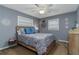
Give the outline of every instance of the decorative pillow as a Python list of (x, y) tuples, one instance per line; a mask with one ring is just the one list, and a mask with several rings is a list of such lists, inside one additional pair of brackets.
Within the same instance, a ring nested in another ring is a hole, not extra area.
[(35, 33), (35, 28), (33, 27), (26, 27), (28, 28), (24, 28), (25, 35), (26, 34), (31, 34)]
[(20, 28), (18, 31), (19, 36), (21, 34), (25, 34), (24, 29), (25, 28)]
[(36, 31), (34, 27), (29, 28), (31, 29), (32, 33), (35, 33)]
[(24, 29), (22, 28), (19, 30), (20, 34), (24, 34)]

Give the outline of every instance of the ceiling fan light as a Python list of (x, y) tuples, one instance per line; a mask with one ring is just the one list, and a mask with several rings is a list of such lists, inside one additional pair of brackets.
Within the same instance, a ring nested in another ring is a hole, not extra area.
[(44, 10), (40, 10), (39, 12), (40, 14), (44, 14), (46, 12)]

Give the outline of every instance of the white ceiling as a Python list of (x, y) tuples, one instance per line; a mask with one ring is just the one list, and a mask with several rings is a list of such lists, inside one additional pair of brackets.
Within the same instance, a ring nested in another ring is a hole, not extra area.
[[(40, 5), (36, 4), (4, 4), (3, 6), (16, 10), (24, 13), (35, 17), (42, 18), (43, 18), (56, 15), (67, 13), (76, 11), (78, 7), (78, 4), (38, 4)], [(45, 10), (45, 13), (44, 14), (40, 14), (39, 11), (41, 10)]]

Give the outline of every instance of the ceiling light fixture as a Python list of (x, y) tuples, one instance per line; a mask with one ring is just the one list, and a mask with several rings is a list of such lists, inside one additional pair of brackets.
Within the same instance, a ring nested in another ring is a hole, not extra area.
[(40, 14), (44, 14), (46, 12), (44, 10), (40, 10), (39, 12)]

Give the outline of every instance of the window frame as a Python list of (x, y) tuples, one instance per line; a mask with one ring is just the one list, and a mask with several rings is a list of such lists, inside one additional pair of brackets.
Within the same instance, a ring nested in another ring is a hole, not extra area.
[[(17, 22), (17, 26), (27, 26), (27, 27), (35, 25), (34, 24), (34, 23), (33, 19), (24, 17), (23, 16), (19, 16), (16, 18), (18, 18)], [(24, 24), (22, 23), (21, 22), (21, 21), (25, 23)], [(23, 20), (21, 20), (22, 18)], [(24, 20), (24, 19), (25, 19), (26, 20)], [(26, 24), (27, 23), (29, 24)]]
[[(53, 31), (54, 30), (54, 31), (59, 31), (59, 18), (52, 19), (48, 20), (48, 29), (49, 31)], [(54, 22), (53, 24), (52, 22)], [(51, 23), (50, 25), (49, 23)], [(57, 23), (54, 23), (57, 22)], [(50, 26), (50, 27), (49, 27)], [(53, 26), (53, 27), (52, 26)], [(52, 28), (51, 27), (52, 27)]]

